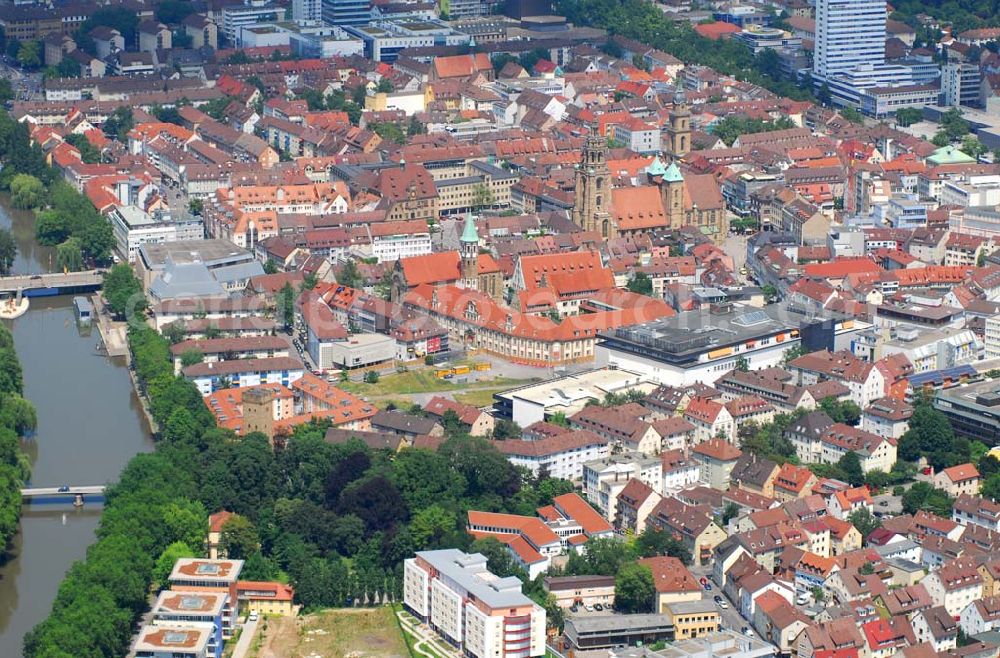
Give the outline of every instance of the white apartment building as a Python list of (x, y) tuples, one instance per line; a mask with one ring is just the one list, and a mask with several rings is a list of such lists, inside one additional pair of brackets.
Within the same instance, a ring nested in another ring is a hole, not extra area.
[(988, 359), (1000, 358), (1000, 315), (986, 318), (985, 323), (984, 341), (985, 353), (985, 358)]
[(432, 247), (430, 230), (425, 221), (409, 221), (405, 222), (391, 222), (369, 225), (368, 229), (371, 237), (371, 251), (373, 256), (378, 259), (378, 263), (391, 262), (404, 258), (429, 254), (432, 252)]
[(524, 467), (537, 477), (542, 472), (547, 473), (549, 477), (565, 479), (574, 482), (582, 481), (585, 463), (606, 459), (610, 453), (609, 441), (587, 430), (579, 430), (536, 440), (510, 440), (493, 442), (498, 450), (503, 453), (514, 466)]
[(637, 453), (623, 453), (610, 456), (604, 459), (583, 464), (583, 490), (588, 500), (596, 505), (606, 519), (611, 520), (616, 519), (618, 494), (623, 490), (630, 479), (636, 478), (659, 493), (662, 480), (662, 461), (658, 458), (647, 458)]
[(932, 572), (921, 581), (930, 595), (934, 606), (944, 606), (950, 616), (957, 617), (971, 603), (981, 598), (983, 591), (982, 578), (972, 561), (963, 558), (959, 558), (941, 566), (938, 570)]
[(835, 75), (848, 73), (863, 65), (873, 66), (885, 63), (886, 15), (886, 0), (816, 0), (816, 33), (813, 72), (815, 77), (822, 80)]
[(487, 571), (487, 558), (480, 554), (467, 554), (456, 549), (419, 552), (404, 563), (404, 604), (415, 614), (466, 655), (478, 658), (528, 658), (545, 655), (546, 612), (522, 593), (520, 580), (515, 577), (501, 578)]

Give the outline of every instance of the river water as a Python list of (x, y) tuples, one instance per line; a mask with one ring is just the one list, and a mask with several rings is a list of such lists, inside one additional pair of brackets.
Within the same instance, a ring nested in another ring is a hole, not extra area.
[[(77, 329), (71, 297), (32, 299), (29, 313), (9, 323), (24, 372), (25, 396), (35, 404), (38, 416), (37, 434), (23, 444), (32, 461), (32, 484), (37, 486), (84, 485), (104, 484), (116, 480), (123, 466), (138, 452), (152, 450), (152, 440), (130, 381), (124, 359), (110, 359), (97, 353), (98, 332)], [(20, 656), (23, 635), (46, 617), (66, 569), (83, 555), (93, 541), (102, 506), (93, 500), (77, 510), (67, 503), (33, 503), (24, 507), (20, 531), (7, 562), (0, 567), (0, 657)], [(38, 273), (51, 270), (54, 250), (34, 244), (33, 215), (10, 209), (5, 199), (0, 199), (0, 226), (11, 229), (20, 247), (14, 273)]]

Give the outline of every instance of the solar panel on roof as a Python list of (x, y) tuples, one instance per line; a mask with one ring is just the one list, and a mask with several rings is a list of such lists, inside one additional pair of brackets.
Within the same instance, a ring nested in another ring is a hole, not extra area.
[(750, 326), (766, 322), (770, 319), (766, 311), (756, 310), (740, 315), (731, 322), (742, 326)]

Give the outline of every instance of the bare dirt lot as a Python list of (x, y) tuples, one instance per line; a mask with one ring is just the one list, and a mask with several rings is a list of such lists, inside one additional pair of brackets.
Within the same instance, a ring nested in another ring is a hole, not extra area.
[(371, 609), (344, 609), (328, 610), (296, 618), (268, 618), (263, 641), (258, 652), (251, 655), (257, 658), (408, 658), (408, 652), (390, 607)]

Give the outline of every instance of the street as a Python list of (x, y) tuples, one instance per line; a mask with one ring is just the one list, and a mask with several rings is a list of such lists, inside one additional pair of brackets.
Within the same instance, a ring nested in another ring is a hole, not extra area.
[(721, 624), (722, 628), (741, 632), (744, 627), (749, 627), (750, 623), (740, 615), (737, 604), (727, 598), (719, 585), (712, 580), (712, 565), (701, 566), (693, 564), (689, 569), (694, 577), (698, 580), (705, 576), (710, 582), (712, 590), (704, 592), (703, 596), (713, 600), (715, 596), (719, 596), (728, 603), (728, 609), (723, 609), (717, 602), (716, 606), (721, 617)]
[(256, 617), (252, 620), (249, 619), (244, 625), (239, 638), (231, 654), (231, 658), (244, 658), (257, 632), (260, 621), (260, 617)]

